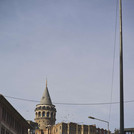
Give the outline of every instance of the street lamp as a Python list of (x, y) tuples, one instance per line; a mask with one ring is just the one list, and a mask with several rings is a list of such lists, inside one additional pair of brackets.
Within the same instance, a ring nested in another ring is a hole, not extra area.
[(88, 118), (97, 120), (107, 123), (108, 127), (108, 134), (109, 134), (109, 122), (104, 120), (99, 119), (91, 116), (88, 117)]

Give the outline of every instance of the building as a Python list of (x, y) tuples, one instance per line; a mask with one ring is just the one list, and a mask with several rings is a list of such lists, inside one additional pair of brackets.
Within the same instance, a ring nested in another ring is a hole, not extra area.
[(35, 134), (35, 130), (38, 129), (38, 124), (32, 121), (28, 120), (27, 121), (31, 127), (31, 128), (28, 129), (28, 134)]
[(28, 128), (30, 128), (30, 126), (27, 122), (15, 109), (4, 97), (3, 95), (0, 95), (0, 134), (28, 134)]
[(35, 134), (96, 134), (96, 126), (92, 125), (80, 125), (75, 123), (69, 122), (71, 123), (63, 123), (63, 122), (58, 124), (50, 126), (49, 126), (43, 129), (39, 129), (35, 131)]
[(102, 128), (100, 129), (101, 128), (96, 128), (96, 134), (106, 134), (110, 134), (110, 132), (108, 133), (108, 131)]
[[(134, 128), (124, 128), (124, 134), (134, 134)], [(115, 129), (115, 130), (114, 134), (120, 134), (120, 130), (119, 129)]]
[(56, 109), (54, 105), (52, 103), (49, 93), (47, 85), (47, 80), (46, 83), (46, 87), (40, 102), (40, 104), (36, 105), (35, 112), (35, 122), (38, 123), (38, 129), (35, 129), (35, 134), (107, 134), (107, 130), (102, 129), (98, 128), (97, 129), (95, 125), (78, 125), (80, 124), (69, 122), (71, 123), (66, 123), (62, 122), (62, 123), (55, 124), (56, 118)]
[(55, 124), (56, 118), (56, 110), (55, 105), (53, 105), (50, 97), (47, 85), (47, 80), (46, 83), (46, 87), (40, 102), (40, 104), (36, 105), (35, 114), (35, 122), (39, 124), (38, 125), (39, 129), (43, 129), (46, 128), (46, 127), (51, 125), (51, 126)]
[(125, 133), (126, 134), (134, 134), (134, 128), (126, 128), (124, 129)]

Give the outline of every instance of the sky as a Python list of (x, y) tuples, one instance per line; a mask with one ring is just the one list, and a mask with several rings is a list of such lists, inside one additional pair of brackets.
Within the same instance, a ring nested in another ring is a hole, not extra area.
[[(46, 80), (47, 77), (49, 92), (53, 103), (57, 108), (56, 123), (65, 122), (75, 122), (79, 124), (86, 124), (90, 125), (94, 124), (98, 127), (107, 129), (107, 124), (94, 120), (88, 119), (88, 116), (93, 116), (97, 118), (109, 121), (110, 125), (110, 130), (113, 132), (115, 128), (119, 129), (119, 104), (95, 105), (71, 105), (57, 104), (60, 103), (72, 103), (83, 104), (100, 103), (119, 102), (119, 15), (118, 0), (22, 0), (0, 0), (0, 80), (0, 93), (7, 96), (32, 100), (40, 101), (45, 88)], [(133, 44), (134, 40), (134, 0), (122, 0), (123, 12), (123, 35), (124, 69), (124, 101), (133, 101), (124, 104), (124, 117), (125, 121), (124, 124), (126, 128), (130, 127), (134, 127), (134, 100), (133, 96), (134, 70), (134, 48)], [(17, 100), (7, 97), (6, 98), (25, 119), (34, 121), (35, 115), (34, 109), (39, 102)]]

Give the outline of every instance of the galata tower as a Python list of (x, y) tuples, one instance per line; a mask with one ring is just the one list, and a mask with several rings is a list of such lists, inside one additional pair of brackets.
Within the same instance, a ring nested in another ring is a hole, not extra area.
[(39, 129), (43, 129), (47, 127), (55, 124), (56, 118), (56, 110), (55, 105), (53, 105), (50, 97), (47, 85), (47, 79), (46, 82), (46, 87), (40, 102), (41, 103), (36, 105), (35, 114), (35, 122), (38, 123)]

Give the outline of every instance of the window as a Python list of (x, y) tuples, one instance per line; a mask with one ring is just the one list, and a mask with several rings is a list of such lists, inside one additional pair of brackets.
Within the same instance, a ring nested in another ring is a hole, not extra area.
[(41, 112), (39, 112), (38, 115), (39, 118), (41, 116)]
[(7, 132), (6, 130), (6, 134), (9, 134), (8, 130)]
[(90, 132), (92, 132), (92, 126), (90, 129)]
[(1, 134), (5, 134), (5, 130), (2, 126), (1, 130)]
[(43, 118), (45, 116), (45, 112), (43, 112), (42, 114)]
[(51, 113), (51, 118), (53, 118), (53, 113)]
[(49, 112), (47, 112), (47, 117), (49, 117)]
[(53, 115), (54, 119), (55, 117), (55, 112)]
[(43, 106), (43, 109), (45, 109), (45, 106)]
[(5, 122), (6, 119), (6, 111), (3, 107), (2, 109), (2, 117)]
[(49, 109), (48, 105), (47, 108), (48, 109)]

